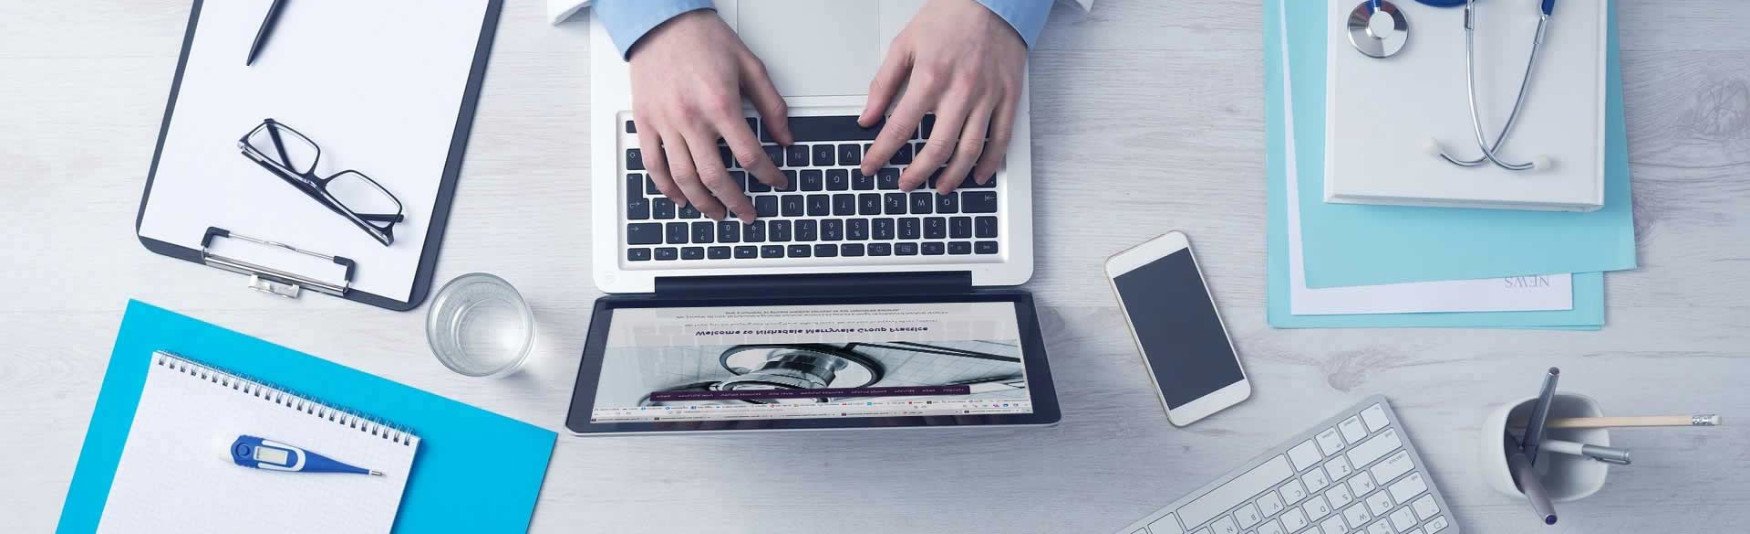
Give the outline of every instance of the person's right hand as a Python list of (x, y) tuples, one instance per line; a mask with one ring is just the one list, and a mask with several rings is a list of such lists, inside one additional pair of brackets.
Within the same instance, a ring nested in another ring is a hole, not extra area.
[(773, 139), (786, 146), (793, 141), (787, 124), (787, 106), (769, 78), (763, 64), (712, 10), (698, 10), (679, 15), (646, 34), (631, 50), (630, 61), (634, 120), (645, 163), (654, 183), (664, 195), (681, 206), (689, 204), (707, 216), (721, 220), (730, 212), (746, 223), (755, 219), (755, 208), (727, 171), (718, 152), (718, 140), (724, 140), (741, 166), (761, 182), (776, 187), (787, 187), (787, 179), (767, 155), (743, 116), (742, 99), (744, 92), (761, 116)]

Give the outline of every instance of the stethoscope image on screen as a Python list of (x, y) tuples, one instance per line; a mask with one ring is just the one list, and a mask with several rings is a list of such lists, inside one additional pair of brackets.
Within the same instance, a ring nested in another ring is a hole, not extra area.
[[(1500, 155), (1507, 139), (1521, 114), (1554, 6), (1556, 0), (1540, 0), (1538, 23), (1514, 104), (1503, 127), (1491, 142), (1485, 132), (1480, 116), (1475, 78), (1475, 0), (1416, 0), (1426, 5), (1437, 7), (1464, 7), (1465, 57), (1467, 95), (1474, 134), (1481, 156), (1474, 158), (1455, 156), (1436, 140), (1430, 139), (1428, 146), (1431, 153), (1453, 164), (1465, 167), (1476, 167), (1488, 162), (1506, 170), (1519, 171), (1548, 169), (1553, 164), (1547, 157), (1539, 156), (1528, 162), (1511, 162)], [(1391, 57), (1403, 49), (1409, 37), (1408, 20), (1397, 6), (1386, 0), (1365, 0), (1351, 12), (1346, 24), (1351, 44), (1362, 54), (1375, 58)]]

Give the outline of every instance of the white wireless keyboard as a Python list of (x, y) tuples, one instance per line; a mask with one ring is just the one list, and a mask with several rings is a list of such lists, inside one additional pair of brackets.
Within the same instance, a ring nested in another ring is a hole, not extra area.
[(1452, 522), (1446, 502), (1385, 398), (1375, 395), (1289, 440), (1247, 465), (1124, 528), (1120, 534), (1325, 534), (1356, 533), (1379, 534), (1458, 534), (1461, 530)]

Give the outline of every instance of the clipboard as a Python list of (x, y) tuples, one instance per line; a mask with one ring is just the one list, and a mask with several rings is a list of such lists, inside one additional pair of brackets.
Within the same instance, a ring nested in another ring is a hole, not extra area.
[[(296, 299), (305, 289), (396, 311), (412, 310), (427, 297), (504, 0), (445, 0), (438, 2), (288, 3), (272, 37), (254, 66), (244, 67), (249, 41), (237, 35), (253, 36), (271, 1), (194, 2), (135, 224), (136, 237), (151, 252), (248, 276), (248, 288)], [(255, 123), (269, 117), (293, 125), (322, 147), (322, 165), (339, 165), (330, 172), (358, 167), (392, 191), (406, 207), (409, 221), (397, 225), (395, 244), (384, 246), (267, 171), (232, 168), (244, 159), (236, 143), (248, 130), (231, 124)], [(382, 134), (387, 128), (401, 128), (417, 143)], [(347, 101), (345, 90), (374, 97)], [(264, 117), (224, 111), (247, 108)], [(326, 124), (313, 132), (299, 122)], [(391, 94), (398, 82), (406, 94)]]

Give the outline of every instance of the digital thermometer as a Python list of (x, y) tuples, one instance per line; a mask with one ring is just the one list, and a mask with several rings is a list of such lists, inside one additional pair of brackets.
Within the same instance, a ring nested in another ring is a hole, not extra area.
[(353, 466), (291, 445), (254, 436), (240, 435), (229, 447), (232, 460), (238, 465), (258, 469), (293, 472), (320, 473), (349, 473), (382, 476), (381, 472)]

